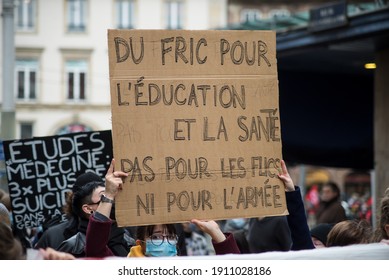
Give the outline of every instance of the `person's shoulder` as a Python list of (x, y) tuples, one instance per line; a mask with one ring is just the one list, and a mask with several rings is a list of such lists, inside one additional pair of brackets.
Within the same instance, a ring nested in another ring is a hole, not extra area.
[(75, 256), (81, 256), (84, 254), (84, 250), (86, 242), (86, 236), (83, 232), (79, 232), (67, 239), (62, 242), (58, 249), (58, 251), (65, 252), (69, 253)]
[(67, 227), (68, 223), (68, 221), (63, 221), (65, 222), (62, 222), (56, 225), (54, 225), (48, 228), (45, 232), (49, 232), (47, 233), (58, 231), (62, 231)]
[(65, 239), (64, 232), (68, 224), (68, 220), (59, 224), (51, 226), (44, 231), (35, 246), (35, 248), (42, 248), (51, 247), (55, 249), (59, 246), (61, 242)]
[(341, 201), (336, 201), (336, 202), (332, 204), (332, 208), (339, 210), (343, 210), (344, 212), (344, 208)]
[(264, 218), (260, 221), (264, 224), (266, 223), (267, 224), (272, 224), (287, 223), (287, 219), (286, 216), (268, 216)]

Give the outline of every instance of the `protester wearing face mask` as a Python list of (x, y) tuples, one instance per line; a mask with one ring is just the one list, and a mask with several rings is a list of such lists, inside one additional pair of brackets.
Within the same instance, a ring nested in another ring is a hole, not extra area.
[(137, 245), (132, 247), (128, 257), (151, 257), (174, 256), (178, 256), (177, 244), (178, 238), (174, 224), (162, 224), (160, 225), (139, 226), (137, 229)]
[[(123, 180), (128, 174), (121, 171), (114, 171), (114, 161), (113, 159), (106, 175), (106, 186), (104, 195), (101, 196), (100, 202), (95, 212), (91, 215), (88, 226), (86, 236), (86, 244), (85, 249), (86, 257), (101, 258), (113, 256), (112, 251), (108, 248), (107, 243), (109, 238), (110, 228), (112, 221), (109, 217), (114, 203), (115, 197), (122, 188)], [(178, 239), (174, 224), (162, 224), (157, 225), (142, 226), (137, 229), (137, 238), (136, 245), (132, 247), (128, 256), (131, 257), (143, 257), (178, 256), (177, 243)], [(239, 249), (231, 232), (223, 234), (218, 225), (215, 221), (202, 221), (194, 219), (191, 222), (201, 230), (210, 235), (216, 254), (240, 253)]]

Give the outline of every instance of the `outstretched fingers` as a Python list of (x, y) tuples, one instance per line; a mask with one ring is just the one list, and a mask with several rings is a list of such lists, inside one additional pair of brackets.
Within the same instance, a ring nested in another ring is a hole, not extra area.
[(293, 182), (290, 176), (288, 171), (284, 160), (281, 160), (281, 174), (278, 175), (278, 176), (283, 182), (285, 187), (285, 191), (289, 192), (290, 191), (294, 191), (295, 189), (294, 183)]
[(288, 171), (284, 160), (281, 160), (281, 163), (282, 175), (287, 174), (288, 174)]

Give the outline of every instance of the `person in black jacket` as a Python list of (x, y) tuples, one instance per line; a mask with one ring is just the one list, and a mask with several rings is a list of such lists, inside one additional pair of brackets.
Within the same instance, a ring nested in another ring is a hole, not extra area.
[[(66, 211), (70, 217), (68, 221), (52, 227), (47, 230), (38, 242), (36, 248), (42, 248), (51, 247), (59, 251), (70, 253), (76, 257), (84, 257), (85, 237), (90, 215), (96, 210), (99, 203), (101, 195), (104, 193), (105, 187), (104, 181), (97, 175), (91, 172), (88, 172), (79, 176), (74, 184), (72, 193), (68, 198), (66, 207)], [(111, 227), (111, 232), (108, 246), (116, 256), (127, 256), (131, 246), (136, 243), (125, 228), (119, 228), (115, 221)]]
[(248, 237), (248, 242), (250, 253), (258, 253), (274, 251), (289, 251), (291, 247), (292, 243), (291, 235), (286, 216), (271, 216), (269, 217), (251, 218), (249, 222)]
[[(71, 237), (77, 233), (78, 221), (77, 216), (71, 210), (71, 202), (70, 194), (67, 198), (67, 203), (64, 208), (64, 212), (66, 213), (67, 217), (67, 221), (57, 224), (50, 226), (45, 230), (35, 246), (35, 248), (45, 248), (49, 247), (57, 249), (63, 241)], [(86, 184), (90, 182), (97, 181), (103, 182), (100, 176), (92, 172), (87, 172), (82, 174), (77, 177), (72, 189), (72, 193), (76, 191)]]
[[(295, 186), (288, 172), (285, 162), (281, 159), (281, 168), (280, 173), (278, 176), (284, 184), (287, 208), (289, 213), (286, 217), (287, 222), (290, 232), (290, 237), (287, 230), (285, 231), (283, 243), (284, 243), (283, 247), (279, 245), (277, 250), (283, 251), (290, 250), (297, 250), (314, 249), (315, 247), (312, 240), (307, 220), (304, 204), (299, 186)], [(268, 247), (266, 249), (266, 244), (261, 244), (259, 240), (255, 240), (255, 234), (251, 237), (252, 241), (250, 242), (256, 242), (259, 244), (250, 244), (255, 249), (250, 249), (250, 245), (247, 237), (248, 233), (238, 231), (233, 234), (237, 240), (240, 251), (243, 253), (270, 251), (274, 250), (274, 245), (272, 248)], [(285, 217), (275, 217), (278, 219), (285, 219)], [(267, 217), (264, 219), (270, 219), (274, 217)], [(285, 225), (282, 226), (284, 229)], [(274, 226), (272, 231), (274, 231)]]
[(65, 240), (61, 243), (57, 250), (70, 253), (76, 257), (84, 257), (85, 255), (84, 251), (86, 236), (86, 228), (87, 230), (90, 215), (96, 210), (99, 203), (101, 195), (104, 193), (105, 187), (103, 182), (96, 181), (92, 181), (84, 185), (80, 188), (73, 192), (71, 197), (72, 205), (71, 203), (72, 211), (76, 216), (74, 220), (77, 224), (77, 233)]

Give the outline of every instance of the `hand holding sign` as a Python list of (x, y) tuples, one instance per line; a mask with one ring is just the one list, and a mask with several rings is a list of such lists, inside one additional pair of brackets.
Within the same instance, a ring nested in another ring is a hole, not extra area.
[(277, 62), (275, 52), (276, 34), (272, 31), (249, 31), (135, 30), (108, 30), (113, 151), (116, 161), (115, 168), (129, 174), (122, 191), (116, 197), (117, 221), (120, 226), (128, 226), (185, 222), (195, 217), (201, 220), (230, 219), (228, 218), (287, 215), (285, 192), (278, 174), (281, 168), (282, 150), (278, 92)]
[(202, 220), (192, 219), (191, 222), (195, 224), (200, 230), (210, 235), (214, 242), (219, 243), (225, 240), (226, 238), (219, 226), (215, 221), (211, 220)]
[(122, 189), (123, 181), (122, 177), (124, 178), (128, 176), (128, 174), (124, 172), (120, 171), (114, 171), (114, 167), (115, 161), (113, 158), (107, 172), (105, 178), (106, 182), (105, 183), (105, 187), (104, 196), (108, 199), (108, 203), (104, 203), (103, 197), (96, 211), (108, 218), (115, 219), (114, 214), (116, 213), (111, 213), (113, 208), (112, 209), (113, 204), (112, 202), (114, 201), (116, 196)]
[(295, 190), (295, 187), (293, 182), (289, 174), (285, 164), (284, 160), (281, 160), (281, 166), (282, 172), (278, 176), (283, 182), (285, 186), (285, 190), (286, 192), (290, 192)]

